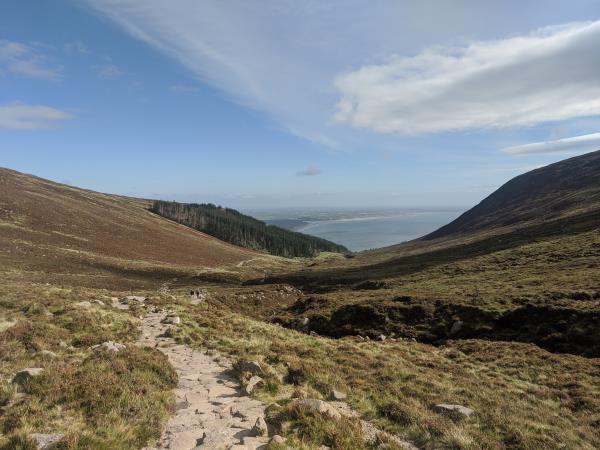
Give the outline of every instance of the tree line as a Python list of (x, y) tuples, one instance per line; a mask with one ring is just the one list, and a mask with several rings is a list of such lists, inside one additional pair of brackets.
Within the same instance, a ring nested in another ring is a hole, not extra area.
[(150, 210), (159, 215), (212, 236), (229, 243), (244, 247), (267, 252), (276, 255), (286, 257), (310, 257), (315, 256), (324, 251), (341, 253), (349, 251), (344, 247), (327, 240), (288, 230), (272, 225), (267, 224), (250, 216), (245, 215), (233, 209), (223, 207), (212, 204), (188, 204), (165, 201), (154, 201)]

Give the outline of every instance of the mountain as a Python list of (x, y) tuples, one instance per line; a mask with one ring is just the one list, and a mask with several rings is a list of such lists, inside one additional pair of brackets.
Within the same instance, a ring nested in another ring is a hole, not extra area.
[(237, 245), (258, 250), (266, 251), (274, 255), (286, 257), (313, 257), (322, 252), (348, 252), (345, 247), (323, 239), (292, 231), (273, 225), (269, 225), (252, 217), (242, 214), (235, 210), (210, 204), (184, 204), (175, 202), (155, 201), (151, 207), (151, 211), (182, 224), (216, 237), (224, 241)]
[(595, 211), (600, 211), (600, 150), (562, 161), (534, 170), (513, 178), (473, 208), (469, 210), (452, 222), (429, 234), (421, 239), (428, 240), (448, 237), (453, 235), (474, 233), (528, 226), (568, 217), (575, 219), (579, 216)]
[[(443, 342), (451, 337), (529, 342), (550, 350), (600, 357), (600, 333), (594, 323), (600, 319), (600, 290), (596, 281), (600, 266), (600, 153), (594, 152), (544, 167), (514, 178), (473, 208), (454, 221), (422, 239), (390, 247), (359, 253), (349, 260), (328, 261), (256, 281), (260, 283), (289, 283), (315, 296), (312, 300), (282, 306), (275, 318), (286, 324), (292, 324), (301, 317), (309, 317), (311, 325), (310, 331), (335, 337), (361, 334), (373, 337), (392, 333), (430, 343)], [(452, 324), (460, 322), (460, 332), (452, 332)]]
[(202, 267), (220, 267), (224, 265), (233, 265), (257, 256), (256, 252), (223, 242), (213, 237), (163, 218), (149, 211), (152, 202), (148, 200), (105, 194), (53, 182), (0, 167), (0, 258), (6, 266), (16, 264), (23, 270), (34, 270), (38, 269), (65, 277), (70, 273), (90, 272), (94, 268), (101, 268), (110, 274), (127, 266), (131, 272), (150, 271), (155, 267), (162, 266), (177, 268)]

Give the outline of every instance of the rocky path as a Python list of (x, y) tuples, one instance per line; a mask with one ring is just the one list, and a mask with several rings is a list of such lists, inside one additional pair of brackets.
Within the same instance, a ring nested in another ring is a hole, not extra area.
[(156, 347), (166, 355), (179, 376), (179, 384), (175, 391), (176, 397), (176, 411), (169, 421), (155, 449), (185, 450), (200, 449), (255, 449), (264, 447), (268, 441), (267, 437), (258, 436), (253, 428), (257, 418), (263, 416), (266, 405), (243, 394), (238, 382), (228, 374), (228, 368), (217, 363), (211, 356), (184, 345), (177, 345), (172, 338), (161, 337), (169, 325), (162, 323), (166, 316), (165, 311), (148, 314), (142, 321), (142, 334), (139, 345)]

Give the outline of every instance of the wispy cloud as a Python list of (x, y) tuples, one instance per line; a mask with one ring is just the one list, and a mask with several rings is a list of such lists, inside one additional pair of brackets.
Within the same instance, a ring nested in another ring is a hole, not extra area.
[(560, 139), (514, 146), (503, 149), (503, 152), (516, 155), (537, 154), (582, 154), (597, 150), (600, 150), (600, 133), (593, 133), (584, 135), (571, 137)]
[(125, 75), (124, 71), (114, 64), (110, 63), (111, 64), (105, 64), (101, 66), (96, 66), (96, 71), (99, 78), (107, 80), (111, 79), (115, 79)]
[(320, 168), (314, 165), (311, 165), (306, 168), (297, 172), (296, 173), (297, 176), (313, 176), (320, 175), (322, 172)]
[(28, 77), (52, 80), (57, 80), (61, 78), (62, 74), (62, 67), (50, 65), (45, 55), (41, 54), (38, 49), (23, 43), (5, 40), (0, 40), (0, 72), (5, 71), (16, 75), (20, 75)]
[(0, 105), (0, 129), (19, 130), (26, 130), (48, 128), (59, 121), (69, 120), (73, 118), (72, 114), (66, 111), (47, 106), (34, 105), (18, 104)]
[(335, 116), (337, 121), (381, 132), (392, 132), (404, 134), (432, 133), (456, 130), (526, 126), (547, 122), (600, 114), (600, 88), (598, 48), (600, 41), (600, 20), (541, 29), (530, 34), (492, 41), (474, 42), (462, 48), (433, 47), (413, 57), (396, 57), (382, 64), (366, 66), (338, 77), (335, 84), (341, 95)]

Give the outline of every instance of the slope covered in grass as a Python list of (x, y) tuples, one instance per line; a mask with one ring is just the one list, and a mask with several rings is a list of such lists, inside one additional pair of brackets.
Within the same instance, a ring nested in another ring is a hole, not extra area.
[(576, 215), (591, 211), (600, 211), (600, 150), (552, 164), (523, 174), (512, 179), (478, 204), (450, 223), (423, 238), (429, 240), (459, 234), (471, 233), (483, 230), (506, 227), (520, 227), (526, 225), (545, 222), (553, 219)]
[[(151, 201), (95, 192), (60, 184), (7, 169), (0, 169), (0, 266), (27, 272), (41, 271), (51, 278), (73, 278), (74, 274), (85, 274), (87, 281), (100, 287), (104, 281), (97, 278), (100, 272), (105, 279), (119, 280), (123, 286), (135, 284), (136, 280), (168, 276), (181, 271), (188, 272), (193, 269), (212, 269), (235, 265), (260, 255), (255, 252), (220, 241), (213, 237), (163, 218), (148, 211)], [(83, 282), (82, 278), (74, 284)]]

